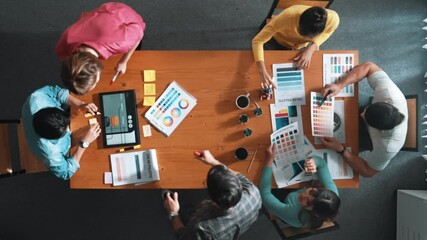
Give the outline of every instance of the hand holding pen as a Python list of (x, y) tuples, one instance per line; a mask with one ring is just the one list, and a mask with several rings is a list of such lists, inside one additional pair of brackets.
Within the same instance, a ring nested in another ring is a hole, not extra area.
[(203, 162), (205, 163), (213, 166), (221, 164), (218, 160), (214, 158), (212, 154), (211, 154), (209, 150), (204, 150), (200, 151), (194, 151), (194, 155)]
[(304, 171), (305, 169), (306, 174), (312, 174), (317, 172), (317, 167), (315, 163), (315, 160), (312, 158), (310, 158), (305, 161)]
[(335, 96), (341, 91), (341, 87), (339, 83), (334, 83), (336, 84), (328, 84), (323, 87), (320, 92), (326, 99), (328, 99)]

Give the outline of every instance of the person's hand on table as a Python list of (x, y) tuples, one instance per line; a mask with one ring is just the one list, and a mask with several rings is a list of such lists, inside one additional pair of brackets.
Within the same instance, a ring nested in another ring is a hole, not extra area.
[(333, 150), (337, 152), (341, 152), (343, 148), (342, 144), (335, 138), (333, 137), (323, 137), (319, 138), (322, 144), (323, 144), (329, 149)]
[(317, 172), (317, 168), (315, 162), (316, 161), (312, 158), (305, 160), (305, 172), (310, 173), (315, 173)]
[(92, 124), (89, 129), (83, 137), (82, 140), (84, 142), (92, 143), (100, 134), (101, 133), (101, 129), (99, 123), (94, 123), (96, 124)]
[(210, 152), (209, 150), (204, 150), (202, 151), (201, 152), (201, 156), (198, 157), (198, 159), (205, 163), (214, 166), (222, 164), (216, 159), (213, 156)]
[(127, 64), (128, 63), (119, 61), (116, 66), (115, 68), (116, 74), (118, 71), (119, 75), (119, 76), (125, 74), (127, 68)]
[(164, 201), (164, 208), (169, 212), (179, 212), (180, 208), (179, 202), (178, 199), (178, 193), (176, 192), (174, 192), (172, 198), (170, 192), (167, 192)]
[(335, 96), (341, 91), (341, 87), (339, 83), (335, 83), (337, 84), (328, 84), (324, 86), (321, 90), (321, 92), (322, 96), (326, 96), (327, 100), (328, 99)]
[(264, 71), (260, 73), (261, 87), (264, 89), (266, 89), (270, 87), (271, 85), (274, 88), (276, 88), (276, 86), (275, 82), (274, 82), (272, 77), (268, 74), (269, 73)]
[(275, 153), (276, 149), (275, 144), (271, 144), (266, 150), (265, 155), (265, 166), (271, 166), (273, 162), (275, 157)]
[(313, 52), (318, 49), (317, 45), (315, 43), (311, 43), (310, 45), (303, 50), (299, 52), (295, 58), (294, 59), (295, 64), (298, 69), (304, 69), (309, 68), (312, 56)]
[(92, 114), (94, 114), (98, 111), (98, 107), (93, 103), (89, 103), (87, 104), (83, 102), (81, 106), (80, 104), (80, 108), (86, 109), (85, 110), (88, 112)]

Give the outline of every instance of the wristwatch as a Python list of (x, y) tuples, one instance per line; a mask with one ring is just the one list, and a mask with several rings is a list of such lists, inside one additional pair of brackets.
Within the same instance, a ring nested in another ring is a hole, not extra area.
[(173, 218), (179, 216), (178, 212), (169, 212), (169, 216), (168, 216), (171, 221), (172, 219)]
[(340, 153), (338, 154), (343, 155), (346, 151), (346, 147), (343, 145), (342, 144), (343, 150), (336, 153)]
[(83, 148), (88, 148), (89, 146), (89, 142), (79, 141), (79, 146)]

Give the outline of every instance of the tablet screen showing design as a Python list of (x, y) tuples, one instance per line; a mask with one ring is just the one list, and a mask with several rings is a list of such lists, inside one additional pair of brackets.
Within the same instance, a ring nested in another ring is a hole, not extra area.
[(126, 91), (104, 93), (100, 93), (100, 98), (102, 117), (102, 131), (104, 143), (104, 147), (115, 147), (127, 145), (140, 144), (138, 116), (136, 106), (135, 90), (128, 90)]

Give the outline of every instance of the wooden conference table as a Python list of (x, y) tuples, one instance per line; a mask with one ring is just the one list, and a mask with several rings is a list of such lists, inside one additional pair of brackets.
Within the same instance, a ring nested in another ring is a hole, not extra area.
[[(113, 85), (108, 85), (114, 74), (114, 67), (120, 56), (111, 58), (103, 62), (104, 66), (100, 81), (94, 90), (79, 98), (87, 102), (93, 102), (99, 106), (99, 93), (131, 89), (136, 89), (141, 139), (141, 149), (157, 149), (160, 177), (160, 181), (138, 186), (131, 185), (116, 187), (103, 184), (103, 173), (111, 171), (109, 155), (117, 152), (119, 148), (103, 148), (102, 136), (98, 138), (85, 152), (80, 162), (81, 167), (71, 179), (70, 187), (78, 189), (159, 188), (181, 189), (204, 188), (204, 181), (210, 167), (196, 159), (193, 154), (194, 150), (209, 149), (215, 157), (232, 169), (241, 172), (258, 185), (265, 159), (265, 148), (269, 146), (272, 130), (269, 106), (275, 99), (259, 101), (260, 80), (256, 65), (253, 60), (252, 51), (136, 51), (128, 64), (126, 74), (118, 77)], [(156, 97), (160, 96), (170, 82), (175, 80), (185, 89), (198, 99), (198, 103), (170, 137), (165, 137), (152, 127), (153, 136), (146, 138), (142, 136), (141, 126), (148, 124), (143, 116), (149, 107), (143, 106), (143, 70), (156, 70)], [(313, 54), (310, 68), (304, 70), (307, 105), (302, 106), (304, 133), (313, 144), (314, 140), (311, 133), (310, 112), (310, 91), (319, 91), (322, 86), (322, 53), (353, 53), (358, 64), (358, 50), (318, 51)], [(344, 98), (347, 141), (345, 145), (351, 147), (353, 153), (358, 153), (358, 89), (355, 83), (355, 97)], [(270, 73), (272, 64), (291, 62), (297, 51), (265, 51), (266, 66)], [(263, 109), (263, 115), (256, 118), (253, 112), (255, 106), (251, 101), (251, 106), (244, 110), (238, 109), (235, 104), (236, 97), (245, 93), (246, 89)], [(242, 162), (234, 159), (234, 150), (239, 147), (244, 147), (253, 153), (258, 149), (251, 168), (247, 171), (252, 155)], [(88, 119), (84, 117), (84, 113), (72, 109), (71, 127), (73, 131), (88, 125)], [(354, 179), (335, 180), (339, 188), (358, 188), (359, 176), (356, 173)], [(249, 116), (249, 122), (244, 125), (240, 124), (238, 118), (243, 112)], [(243, 129), (246, 127), (252, 128), (253, 134), (249, 137), (243, 137)], [(313, 145), (317, 148), (324, 148), (322, 145)], [(97, 122), (101, 122), (100, 115)]]

